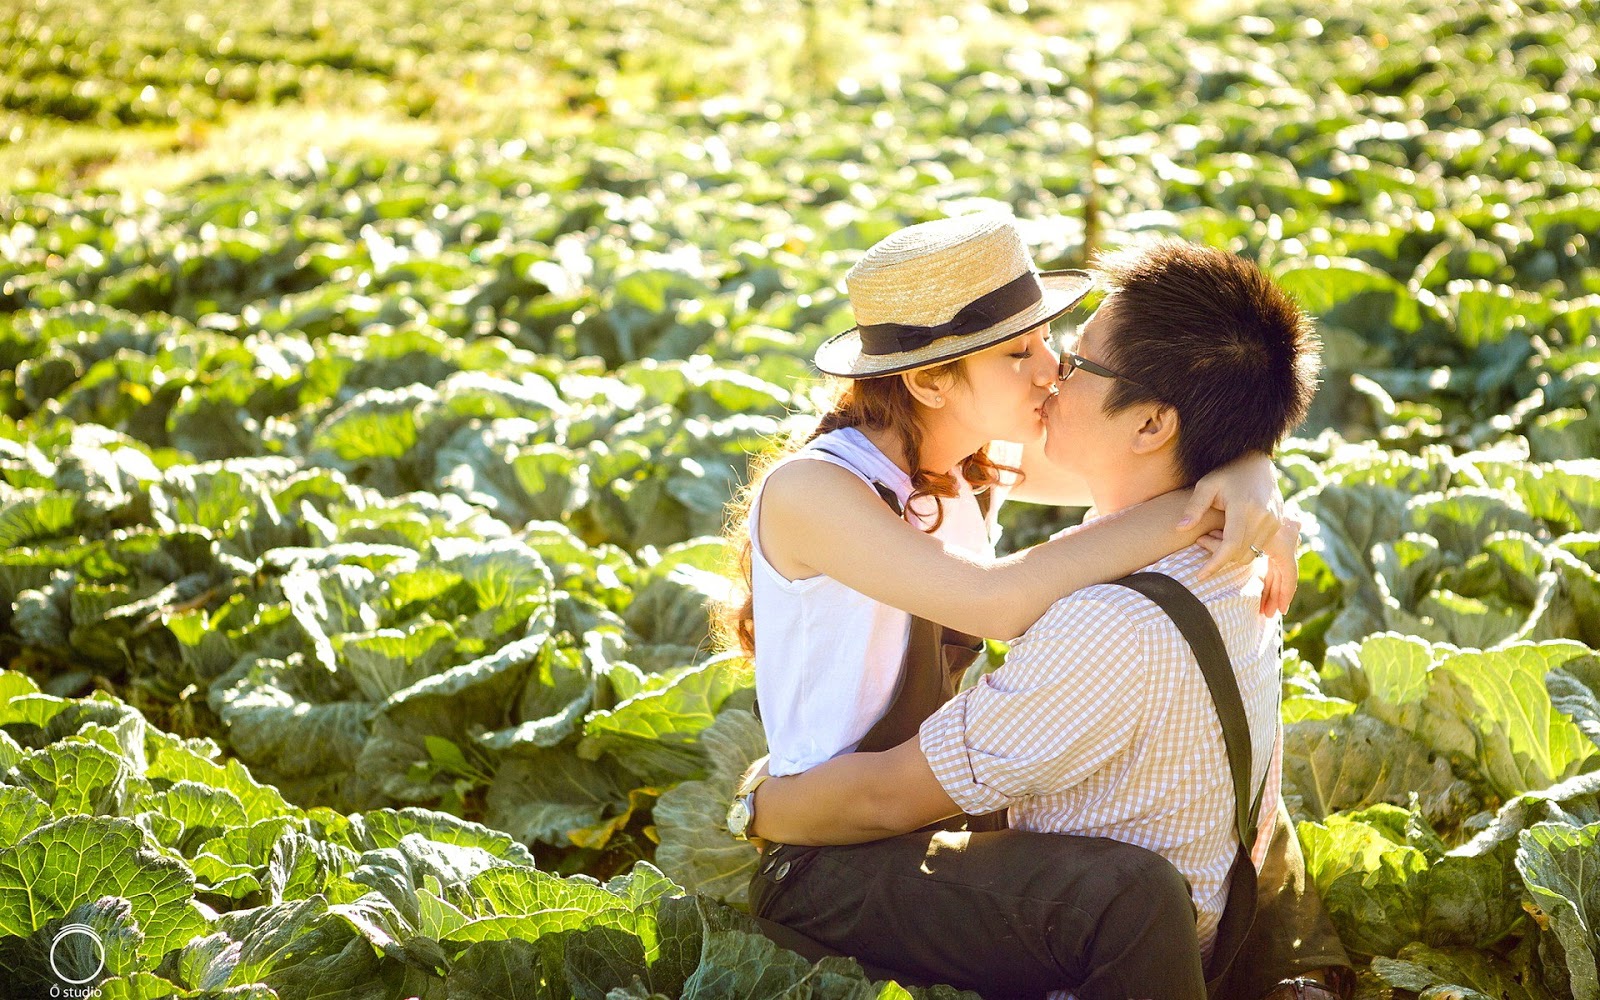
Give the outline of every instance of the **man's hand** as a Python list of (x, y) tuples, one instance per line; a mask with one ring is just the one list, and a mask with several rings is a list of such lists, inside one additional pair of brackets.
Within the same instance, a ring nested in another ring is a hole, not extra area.
[(1282, 501), (1277, 484), (1277, 473), (1270, 459), (1261, 453), (1252, 452), (1207, 475), (1196, 484), (1190, 502), (1177, 526), (1179, 530), (1186, 529), (1211, 506), (1223, 512), (1225, 520), (1221, 543), (1215, 548), (1207, 547), (1213, 554), (1198, 575), (1205, 580), (1230, 564), (1247, 560), (1266, 548), (1283, 528)]

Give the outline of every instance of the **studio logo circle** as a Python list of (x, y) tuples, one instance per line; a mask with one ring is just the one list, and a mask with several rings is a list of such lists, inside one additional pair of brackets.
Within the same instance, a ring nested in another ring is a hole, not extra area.
[[(88, 983), (98, 977), (105, 966), (105, 952), (103, 944), (97, 932), (89, 924), (73, 923), (64, 926), (55, 936), (52, 942), (49, 954), (49, 962), (52, 970), (60, 979), (69, 984), (80, 985)], [(89, 974), (80, 978), (75, 978), (63, 972), (57, 960), (57, 948), (66, 940), (73, 936), (82, 936), (88, 939), (98, 956), (98, 962)]]

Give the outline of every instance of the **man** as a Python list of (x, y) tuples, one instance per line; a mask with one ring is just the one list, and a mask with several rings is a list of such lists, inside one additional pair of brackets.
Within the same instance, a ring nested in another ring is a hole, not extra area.
[[(964, 947), (960, 927), (975, 895), (1006, 897), (978, 908), (984, 934), (1030, 936), (1028, 947), (1056, 952), (1092, 949), (1098, 938), (1140, 942), (1141, 928), (1097, 926), (1110, 885), (1093, 870), (1093, 845), (1108, 840), (1148, 848), (1169, 860), (1188, 884), (1202, 957), (1209, 952), (1226, 902), (1228, 871), (1237, 851), (1235, 793), (1216, 709), (1190, 648), (1167, 613), (1131, 589), (1112, 585), (1087, 588), (1060, 601), (1013, 645), (1005, 665), (947, 703), (921, 726), (920, 736), (884, 753), (845, 754), (802, 774), (764, 781), (753, 794), (753, 832), (780, 845), (765, 852), (753, 891), (760, 914), (870, 962), (932, 980), (951, 975), (940, 950)], [(1304, 417), (1314, 386), (1318, 350), (1311, 326), (1296, 304), (1251, 264), (1223, 252), (1172, 242), (1104, 257), (1097, 263), (1110, 293), (1062, 360), (1056, 394), (1044, 406), (1047, 457), (1087, 481), (1098, 514), (1109, 515), (1186, 485), (1250, 450), (1269, 452)], [(1203, 602), (1221, 631), (1244, 703), (1251, 743), (1251, 788), (1266, 786), (1261, 815), (1273, 816), (1278, 806), (1277, 732), (1281, 624), (1260, 614), (1260, 577), (1244, 566), (1201, 580), (1206, 553), (1197, 545), (1149, 566), (1186, 586)], [(1042, 930), (1017, 873), (984, 861), (996, 834), (910, 833), (954, 814), (987, 814), (1006, 807), (1011, 829), (1086, 837), (1082, 908), (1050, 911)], [(1204, 996), (1202, 969), (1176, 943), (1141, 955), (1096, 955), (1088, 966), (1062, 955), (1064, 982), (1079, 996), (1126, 996), (1127, 983), (1155, 980), (1105, 972), (1111, 966), (1177, 962), (1195, 967), (1163, 970), (1171, 995)], [(1251, 852), (1259, 867), (1274, 829), (1269, 821)]]

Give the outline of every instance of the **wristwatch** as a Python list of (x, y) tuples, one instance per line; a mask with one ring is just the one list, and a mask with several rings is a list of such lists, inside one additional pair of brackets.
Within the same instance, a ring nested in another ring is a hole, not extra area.
[(748, 831), (753, 822), (755, 810), (755, 790), (771, 775), (763, 772), (753, 774), (739, 787), (727, 813), (726, 824), (728, 832), (737, 840), (749, 840)]

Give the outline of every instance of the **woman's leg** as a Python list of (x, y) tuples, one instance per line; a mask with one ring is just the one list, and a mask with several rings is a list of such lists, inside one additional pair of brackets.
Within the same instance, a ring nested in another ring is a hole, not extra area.
[(1068, 989), (1080, 1000), (1123, 1000), (1140, 997), (1199, 1000), (1206, 996), (1192, 903), (1184, 880), (1171, 864), (1152, 852), (1111, 840), (1008, 830), (985, 833), (922, 832), (862, 845), (822, 848), (782, 847), (763, 858), (751, 891), (754, 911), (822, 943), (922, 983), (943, 982), (978, 991), (988, 998), (1037, 997), (1052, 989)]

